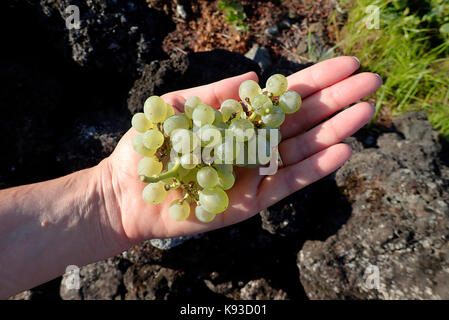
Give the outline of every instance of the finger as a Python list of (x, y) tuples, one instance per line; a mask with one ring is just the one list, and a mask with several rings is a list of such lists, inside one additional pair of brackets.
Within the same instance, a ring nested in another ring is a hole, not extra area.
[(249, 72), (238, 76), (225, 79), (209, 84), (188, 89), (176, 91), (163, 95), (162, 97), (166, 102), (171, 104), (180, 111), (183, 111), (185, 101), (190, 97), (195, 96), (200, 97), (205, 104), (218, 108), (225, 99), (239, 99), (238, 92), (239, 85), (246, 80), (250, 80), (259, 81), (256, 72)]
[(317, 153), (303, 161), (293, 165), (280, 169), (275, 175), (265, 177), (261, 183), (258, 196), (260, 208), (264, 208), (273, 204), (292, 193), (303, 188), (308, 185), (328, 175), (333, 172), (341, 166), (351, 157), (351, 149), (348, 145), (342, 144), (338, 144), (330, 147)]
[(352, 74), (360, 67), (360, 63), (358, 59), (354, 57), (342, 56), (323, 61), (293, 74), (287, 77), (289, 85), (288, 90), (293, 90), (299, 93), (304, 100), (308, 96), (322, 89), (332, 85), (344, 79)]
[(279, 151), (282, 159), (285, 165), (291, 165), (309, 157), (316, 153), (321, 151), (341, 141), (354, 133), (367, 123), (374, 115), (375, 109), (372, 105), (366, 102), (362, 102), (351, 107), (339, 113), (333, 117), (303, 134), (291, 138), (283, 141), (279, 146)]
[(286, 119), (281, 129), (282, 137), (289, 138), (307, 130), (344, 107), (359, 100), (364, 97), (369, 95), (377, 90), (382, 84), (382, 80), (377, 74), (369, 73), (361, 73), (350, 77), (331, 86), (313, 94), (303, 101), (301, 108), (295, 113), (286, 117)]

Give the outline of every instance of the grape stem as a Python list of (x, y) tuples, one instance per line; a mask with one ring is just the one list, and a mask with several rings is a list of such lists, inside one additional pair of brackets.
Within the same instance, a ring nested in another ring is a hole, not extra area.
[(140, 180), (146, 183), (153, 183), (169, 178), (173, 177), (177, 175), (179, 170), (181, 166), (180, 162), (178, 161), (171, 169), (164, 173), (157, 176), (147, 177), (149, 176), (141, 175), (139, 176)]
[(249, 116), (248, 120), (253, 121), (254, 121), (257, 115), (255, 114), (257, 113), (253, 113)]

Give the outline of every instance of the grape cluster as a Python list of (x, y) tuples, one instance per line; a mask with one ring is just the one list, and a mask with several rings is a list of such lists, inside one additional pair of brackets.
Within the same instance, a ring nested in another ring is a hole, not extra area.
[(242, 167), (254, 167), (267, 164), (272, 158), (273, 154), (281, 140), (279, 128), (285, 119), (285, 114), (295, 113), (301, 106), (301, 97), (294, 91), (286, 91), (288, 84), (286, 78), (280, 74), (275, 74), (268, 79), (264, 91), (254, 80), (247, 80), (241, 83), (239, 90), (240, 102), (233, 99), (225, 100), (218, 110), (203, 103), (199, 97), (191, 97), (184, 102), (184, 113), (176, 113), (173, 107), (158, 96), (151, 96), (144, 102), (144, 112), (135, 114), (132, 119), (132, 127), (138, 132), (133, 141), (133, 149), (143, 157), (136, 168), (141, 181), (148, 183), (141, 194), (146, 203), (154, 205), (163, 202), (169, 190), (181, 188), (183, 197), (172, 202), (168, 210), (170, 217), (177, 221), (184, 221), (190, 214), (191, 204), (195, 205), (195, 217), (202, 222), (209, 222), (228, 208), (229, 200), (226, 191), (232, 188), (235, 182), (234, 165)]

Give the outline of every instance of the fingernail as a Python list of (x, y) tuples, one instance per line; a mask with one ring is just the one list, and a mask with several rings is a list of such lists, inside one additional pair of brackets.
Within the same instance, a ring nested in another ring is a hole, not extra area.
[(381, 76), (377, 73), (374, 74), (380, 79), (378, 80), (382, 81), (380, 82), (383, 83), (383, 80)]
[(360, 67), (360, 60), (355, 56), (353, 56), (353, 57), (358, 63)]

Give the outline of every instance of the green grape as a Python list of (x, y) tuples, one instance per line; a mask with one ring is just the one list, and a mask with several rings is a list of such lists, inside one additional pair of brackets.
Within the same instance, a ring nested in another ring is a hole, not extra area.
[(169, 136), (177, 129), (189, 129), (190, 127), (190, 121), (186, 116), (185, 114), (176, 114), (166, 119), (163, 124), (163, 129), (165, 133)]
[(228, 190), (232, 188), (235, 182), (235, 177), (233, 173), (234, 172), (220, 172), (219, 170), (218, 175), (218, 186), (222, 188), (224, 190)]
[(158, 204), (164, 201), (166, 196), (167, 192), (165, 188), (165, 184), (161, 181), (157, 182), (148, 184), (143, 190), (142, 195), (143, 200), (147, 203), (153, 205)]
[(243, 108), (241, 104), (237, 101), (233, 99), (226, 99), (221, 105), (220, 109), (222, 116), (222, 118), (223, 122), (227, 122), (234, 113), (237, 114), (241, 114), (239, 113), (243, 112)]
[(175, 112), (173, 106), (169, 104), (166, 104), (166, 114), (165, 119), (166, 119), (175, 114)]
[(155, 129), (151, 129), (144, 133), (142, 137), (142, 141), (145, 147), (152, 150), (157, 149), (163, 145), (164, 141), (164, 136), (159, 130)]
[(169, 210), (169, 214), (171, 218), (177, 221), (183, 221), (187, 219), (190, 213), (190, 206), (187, 200), (174, 200), (170, 205)]
[(148, 177), (152, 177), (151, 176), (160, 174), (162, 170), (163, 166), (161, 162), (159, 161), (154, 157), (143, 157), (138, 164), (137, 170), (139, 175), (144, 175)]
[(180, 168), (180, 172), (182, 170), (184, 170), (185, 174), (184, 172), (182, 176), (181, 175), (180, 173), (180, 178), (183, 183), (195, 182), (196, 184), (196, 177), (198, 170), (198, 168), (196, 167), (190, 170), (189, 170), (182, 168)]
[(195, 211), (195, 215), (200, 222), (206, 223), (210, 222), (215, 219), (216, 214), (209, 212), (206, 210), (201, 206), (196, 206)]
[(254, 127), (253, 123), (250, 121), (246, 119), (235, 119), (231, 121), (231, 123), (228, 129), (230, 130), (232, 134), (238, 142), (242, 142), (250, 140), (255, 134)]
[[(181, 166), (178, 170), (178, 175), (181, 180), (184, 176), (188, 175), (191, 170), (187, 169), (186, 169)], [(172, 169), (175, 164), (173, 161), (169, 161), (167, 164), (167, 170), (168, 170)], [(177, 161), (179, 160), (174, 160)]]
[(189, 130), (185, 129), (177, 129), (172, 135), (171, 137), (172, 147), (176, 152), (183, 154), (189, 153), (193, 150), (198, 147), (200, 142), (199, 139), (196, 134)]
[(223, 137), (224, 137), (226, 132), (227, 126), (224, 122), (219, 122), (214, 124), (215, 126), (220, 132), (222, 136)]
[(222, 139), (222, 135), (220, 131), (213, 125), (203, 125), (197, 132), (198, 137), (201, 141), (201, 145), (204, 147), (213, 147), (221, 143)]
[(219, 173), (232, 173), (233, 171), (233, 165), (231, 164), (214, 164), (214, 166)]
[(211, 188), (217, 185), (218, 183), (218, 176), (217, 172), (214, 168), (210, 167), (204, 167), (197, 171), (197, 181), (199, 185), (203, 188)]
[(184, 112), (186, 116), (190, 119), (192, 119), (192, 115), (193, 111), (198, 105), (202, 104), (201, 98), (194, 96), (187, 99), (184, 105)]
[(133, 140), (132, 144), (135, 151), (139, 154), (146, 157), (151, 157), (155, 154), (156, 150), (154, 149), (149, 149), (144, 146), (143, 141), (143, 134), (137, 134), (133, 139)]
[(241, 147), (240, 149), (240, 144), (235, 142), (233, 138), (228, 138), (225, 139), (225, 140), (222, 144), (218, 145), (215, 150), (216, 162), (219, 163), (232, 164), (233, 162), (239, 154)]
[(271, 140), (271, 135), (274, 134), (276, 138), (274, 139), (275, 143), (275, 145), (277, 145), (281, 142), (282, 138), (280, 130), (277, 128), (267, 127), (265, 127), (261, 129), (258, 129), (258, 137), (260, 136), (264, 136), (267, 141), (270, 142)]
[(248, 98), (250, 103), (251, 103), (253, 99), (257, 94), (261, 94), (263, 92), (262, 91), (258, 83), (252, 80), (247, 80), (243, 82), (242, 82), (239, 88), (239, 96), (241, 100), (247, 102), (246, 98)]
[(221, 123), (225, 121), (223, 121), (223, 117), (222, 113), (218, 110), (214, 109), (215, 119), (214, 117), (214, 122), (211, 124), (216, 125), (217, 123)]
[(143, 133), (148, 130), (152, 128), (153, 126), (149, 120), (146, 117), (144, 113), (136, 113), (132, 118), (132, 127), (137, 131), (141, 133)]
[(266, 115), (262, 116), (262, 120), (265, 125), (267, 126), (274, 127), (278, 127), (284, 122), (285, 118), (285, 114), (281, 108), (275, 105), (272, 109), (271, 113)]
[(199, 197), (199, 201), (202, 207), (206, 210), (212, 213), (217, 214), (222, 212), (226, 210), (229, 204), (229, 200), (227, 194), (222, 189), (218, 187), (213, 187), (215, 188), (210, 188), (204, 189), (200, 192)]
[(209, 106), (204, 104), (200, 104), (193, 110), (192, 117), (195, 126), (200, 127), (208, 124), (212, 124), (214, 121), (215, 117), (215, 113), (213, 108)]
[(288, 83), (286, 77), (281, 74), (274, 74), (267, 79), (266, 86), (266, 90), (271, 93), (275, 96), (279, 96), (283, 94), (287, 89)]
[(163, 99), (157, 96), (151, 96), (145, 101), (144, 106), (144, 111), (145, 115), (150, 122), (154, 124), (155, 123), (159, 123), (164, 121), (167, 113), (167, 109), (166, 104), (163, 100)]
[(273, 107), (273, 104), (270, 98), (263, 94), (259, 94), (254, 97), (252, 104), (253, 109), (256, 114), (262, 116), (270, 113)]
[(184, 154), (180, 159), (181, 166), (185, 169), (189, 169), (188, 170), (195, 168), (195, 166), (199, 164), (200, 162), (196, 154), (192, 153), (187, 153), (189, 154)]
[(300, 95), (297, 92), (293, 91), (288, 91), (281, 95), (279, 99), (279, 105), (286, 114), (290, 114), (294, 113), (299, 110), (302, 102)]

